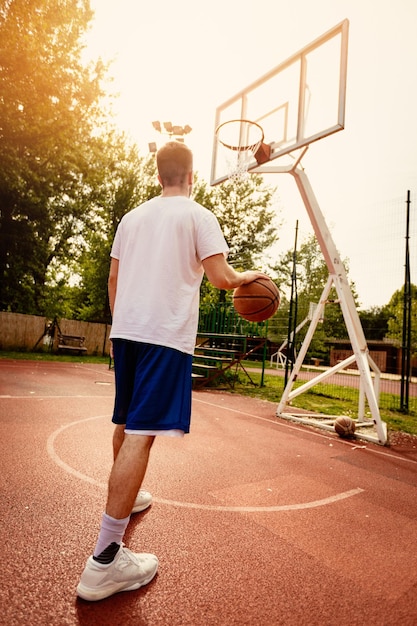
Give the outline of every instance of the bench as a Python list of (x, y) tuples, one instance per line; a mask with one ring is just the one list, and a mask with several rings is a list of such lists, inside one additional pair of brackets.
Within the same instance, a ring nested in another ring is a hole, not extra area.
[(314, 365), (315, 367), (319, 367), (321, 362), (324, 360), (322, 359), (313, 357), (311, 360), (313, 366)]
[(87, 351), (87, 349), (84, 344), (86, 338), (82, 336), (70, 335), (58, 334), (58, 352), (68, 351), (69, 352), (76, 352), (80, 354)]

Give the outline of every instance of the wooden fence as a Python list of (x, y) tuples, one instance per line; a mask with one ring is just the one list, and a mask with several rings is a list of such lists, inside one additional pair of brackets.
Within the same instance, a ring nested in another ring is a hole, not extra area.
[(76, 335), (85, 337), (85, 346), (89, 355), (109, 356), (110, 347), (109, 336), (111, 325), (63, 319), (58, 320), (56, 325), (53, 320), (44, 317), (4, 312), (0, 312), (0, 350), (16, 350), (20, 351), (47, 350), (56, 351), (58, 342), (58, 325), (61, 332), (66, 335)]

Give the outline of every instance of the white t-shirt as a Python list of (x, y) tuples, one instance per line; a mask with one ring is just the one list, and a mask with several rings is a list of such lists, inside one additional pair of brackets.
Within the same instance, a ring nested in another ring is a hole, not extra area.
[(126, 214), (119, 224), (110, 255), (119, 261), (118, 279), (110, 338), (121, 338), (170, 347), (192, 355), (194, 350), (198, 321), (199, 291), (204, 272), (201, 260), (219, 253), (228, 254), (228, 247), (216, 218), (212, 212), (185, 196), (164, 197), (160, 196), (148, 201)]

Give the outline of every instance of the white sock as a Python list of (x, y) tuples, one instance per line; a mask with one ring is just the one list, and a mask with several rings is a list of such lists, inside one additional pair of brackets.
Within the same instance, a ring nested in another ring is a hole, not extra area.
[(121, 544), (121, 543), (131, 516), (123, 519), (117, 519), (110, 516), (103, 512), (101, 526), (97, 543), (93, 555), (97, 557), (112, 543)]

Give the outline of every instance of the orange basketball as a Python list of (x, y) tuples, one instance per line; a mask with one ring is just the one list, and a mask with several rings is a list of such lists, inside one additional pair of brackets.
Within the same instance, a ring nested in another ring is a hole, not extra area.
[(261, 322), (270, 318), (278, 309), (280, 302), (280, 296), (278, 288), (270, 278), (262, 277), (250, 283), (242, 285), (234, 290), (233, 299), (233, 304), (235, 309), (240, 316), (249, 321), (256, 322)]
[(337, 434), (341, 437), (348, 438), (353, 436), (355, 432), (355, 422), (349, 417), (345, 416), (341, 416), (336, 419), (334, 423), (334, 427)]

